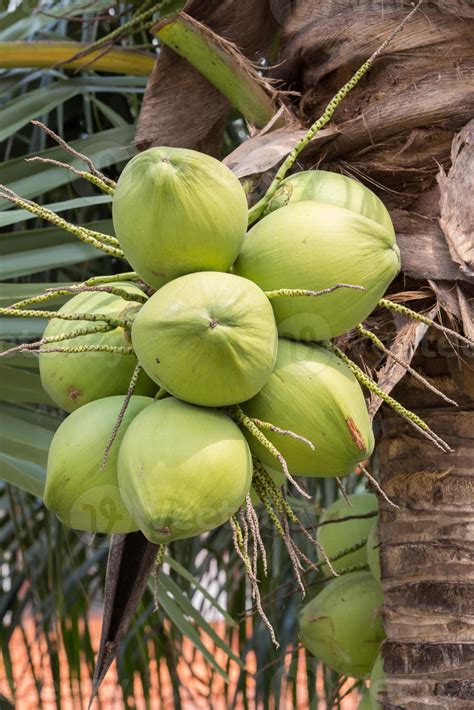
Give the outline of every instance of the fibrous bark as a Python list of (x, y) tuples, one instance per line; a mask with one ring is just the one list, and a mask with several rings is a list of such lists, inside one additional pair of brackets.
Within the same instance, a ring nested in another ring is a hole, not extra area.
[[(474, 9), (471, 2), (427, 2), (395, 39), (386, 54), (380, 58), (365, 80), (352, 92), (335, 114), (334, 122), (341, 134), (322, 148), (318, 140), (312, 145), (313, 162), (347, 172), (380, 189), (384, 200), (390, 206), (405, 207), (413, 203), (421, 193), (433, 185), (440, 165), (449, 165), (452, 137), (474, 114), (474, 44), (472, 40), (474, 29)], [(379, 2), (372, 0), (300, 0), (286, 22), (282, 35), (281, 63), (275, 68), (274, 75), (285, 80), (288, 88), (301, 91), (300, 110), (310, 121), (318, 116), (330, 98), (411, 9), (411, 3), (402, 0)]]
[(425, 419), (454, 449), (454, 454), (444, 455), (393, 414), (383, 411), (382, 434), (379, 449), (381, 477), (384, 489), (401, 509), (395, 512), (382, 502), (380, 528), (382, 573), (384, 592), (384, 622), (387, 638), (383, 648), (384, 667), (387, 680), (386, 707), (414, 710), (474, 707), (474, 421), (473, 376), (466, 369), (456, 384), (451, 371), (458, 366), (455, 352), (448, 358), (438, 358), (439, 340), (430, 346), (423, 344), (426, 355), (415, 358), (417, 369), (430, 373), (430, 381), (459, 402), (460, 408), (446, 406), (408, 376), (395, 391), (397, 398)]
[[(382, 425), (378, 450), (382, 485), (399, 510), (381, 503), (382, 577), (385, 596), (384, 616), (387, 639), (382, 650), (387, 680), (386, 708), (416, 710), (474, 707), (474, 384), (468, 351), (457, 354), (452, 344), (440, 338), (418, 344), (426, 327), (395, 318), (393, 325), (401, 340), (392, 347), (408, 362), (418, 347), (413, 366), (461, 406), (457, 408), (448, 404), (407, 375), (391, 394), (419, 415), (454, 448), (454, 454), (443, 454), (385, 406), (378, 415)], [(402, 276), (392, 285), (392, 292), (408, 291), (407, 302), (429, 285), (439, 305), (473, 338), (472, 248), (474, 216), (470, 195), (474, 189), (471, 121), (474, 110), (474, 21), (473, 4), (459, 0), (427, 2), (359, 86), (349, 96), (334, 116), (339, 135), (317, 137), (303, 155), (303, 167), (317, 166), (350, 174), (376, 190), (391, 210), (402, 254)], [(308, 123), (318, 118), (329, 99), (408, 11), (410, 3), (342, 0), (300, 0), (288, 17), (282, 35), (282, 62), (273, 73), (286, 81), (286, 87), (302, 92), (298, 107)], [(404, 369), (389, 359), (380, 373), (379, 382), (385, 391), (391, 391)], [(381, 403), (372, 398), (370, 405), (373, 414)]]

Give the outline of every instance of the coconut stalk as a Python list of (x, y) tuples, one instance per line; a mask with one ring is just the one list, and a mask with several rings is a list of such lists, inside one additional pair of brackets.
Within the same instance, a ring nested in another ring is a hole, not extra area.
[(116, 656), (119, 647), (127, 632), (147, 585), (148, 580), (158, 554), (163, 552), (163, 547), (149, 542), (140, 532), (112, 536), (108, 555), (102, 619), (101, 640), (94, 673), (92, 692), (89, 704), (90, 709), (105, 676)]
[[(252, 125), (262, 128), (272, 119), (278, 108), (278, 92), (260, 76), (252, 65), (234, 44), (217, 35), (213, 31), (184, 12), (180, 12), (174, 17), (165, 19), (153, 28), (153, 33), (166, 45), (183, 57), (206, 77)], [(275, 127), (284, 123), (284, 117), (282, 113)]]
[[(231, 107), (228, 100), (191, 64), (172, 49), (163, 46), (148, 84), (137, 126), (136, 143), (141, 149), (156, 145), (168, 145), (193, 148), (215, 156), (220, 156), (224, 139), (224, 133)], [(242, 0), (238, 5), (223, 3), (204, 3), (193, 0), (186, 5), (186, 13), (237, 47), (248, 60), (256, 61), (263, 56), (275, 56), (274, 45), (280, 26), (281, 17), (270, 9), (268, 0)], [(181, 101), (184, 94), (187, 102)]]

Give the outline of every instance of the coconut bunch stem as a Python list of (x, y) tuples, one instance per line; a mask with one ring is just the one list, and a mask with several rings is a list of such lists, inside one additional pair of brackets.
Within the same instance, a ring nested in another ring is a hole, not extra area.
[(253, 551), (253, 566), (255, 577), (257, 572), (258, 553), (260, 553), (262, 560), (264, 576), (268, 577), (268, 563), (266, 551), (261, 536), (258, 517), (252, 502), (250, 494), (247, 494), (246, 498), (245, 511), (247, 520), (253, 539), (254, 550)]
[(297, 297), (315, 297), (329, 294), (341, 288), (365, 291), (365, 287), (357, 285), (342, 283), (339, 283), (327, 288), (315, 291), (306, 289), (281, 289), (270, 291), (265, 291), (265, 294), (270, 301), (278, 298)]
[(233, 537), (233, 544), (237, 554), (243, 563), (252, 589), (252, 595), (255, 601), (255, 605), (262, 620), (269, 632), (273, 643), (277, 649), (279, 644), (276, 638), (275, 632), (271, 624), (262, 607), (261, 598), (258, 582), (254, 574), (253, 568), (248, 553), (248, 535), (242, 534), (242, 529), (236, 516), (234, 514), (230, 519)]
[(49, 348), (41, 350), (41, 354), (58, 353), (72, 353), (81, 354), (95, 352), (102, 352), (111, 354), (128, 355), (134, 355), (134, 351), (132, 347), (111, 346), (103, 344), (104, 345), (86, 345), (82, 346)]
[(84, 242), (111, 256), (122, 258), (124, 257), (123, 251), (117, 247), (118, 241), (115, 237), (74, 225), (56, 214), (52, 211), (34, 202), (20, 197), (14, 192), (5, 186), (0, 184), (0, 197), (46, 221), (74, 235)]
[(126, 394), (121, 408), (116, 420), (104, 453), (102, 464), (102, 470), (106, 467), (111, 449), (123, 420), (124, 416), (137, 385), (139, 377), (143, 369), (139, 363), (137, 363), (131, 378), (128, 390)]
[(31, 317), (51, 319), (57, 318), (68, 321), (79, 321), (102, 322), (106, 323), (112, 328), (120, 327), (124, 328), (128, 328), (129, 324), (129, 320), (118, 318), (104, 314), (78, 313), (67, 313), (55, 311), (31, 310), (24, 310), (11, 307), (0, 307), (0, 316), (15, 317)]
[(82, 336), (90, 335), (98, 333), (110, 331), (114, 327), (105, 324), (104, 325), (90, 326), (91, 327), (79, 328), (74, 331), (53, 336), (46, 337), (31, 343), (22, 343), (0, 353), (0, 357), (5, 357), (18, 352), (20, 353), (34, 351), (46, 344), (63, 342), (67, 340)]
[(39, 160), (42, 162), (47, 162), (67, 168), (76, 174), (88, 180), (104, 192), (111, 195), (114, 191), (116, 183), (97, 169), (93, 162), (89, 157), (73, 148), (66, 141), (39, 120), (32, 120), (31, 124), (41, 129), (59, 145), (64, 151), (83, 162), (87, 165), (89, 171), (78, 171), (72, 166), (49, 159), (39, 158), (31, 158), (26, 160)]
[(101, 284), (108, 284), (116, 282), (126, 282), (130, 281), (139, 282), (146, 286), (141, 280), (141, 279), (135, 271), (128, 272), (124, 272), (112, 275), (108, 275), (92, 277), (83, 282), (85, 285), (89, 286)]
[(159, 577), (161, 572), (165, 554), (165, 545), (161, 543), (158, 547), (158, 551), (155, 560), (153, 568), (153, 590), (154, 606), (153, 611), (156, 613), (159, 609), (158, 589)]
[(348, 495), (340, 478), (336, 476), (336, 485), (342, 496), (348, 505), (348, 506), (352, 506), (352, 503)]
[[(367, 544), (367, 539), (365, 539), (360, 542), (356, 543), (350, 547), (342, 550), (336, 555), (329, 558), (330, 562), (335, 562), (341, 560), (346, 556), (363, 548)], [(343, 518), (331, 522), (337, 523), (335, 524), (342, 522)]]
[(336, 109), (370, 69), (379, 56), (399, 33), (418, 10), (422, 4), (423, 0), (419, 0), (415, 7), (402, 21), (370, 57), (361, 66), (352, 77), (334, 96), (330, 101), (322, 115), (315, 121), (305, 135), (300, 139), (281, 165), (263, 198), (249, 210), (249, 227), (263, 215), (271, 200), (287, 173), (294, 165), (301, 153), (320, 130), (329, 123)]
[[(295, 480), (289, 471), (287, 463), (283, 456), (273, 444), (267, 438), (260, 430), (258, 425), (252, 418), (248, 417), (238, 405), (236, 405), (230, 409), (231, 416), (254, 436), (258, 440), (261, 445), (265, 447), (280, 464), (283, 472), (287, 478), (303, 497), (308, 498), (310, 497)], [(288, 430), (281, 430), (273, 425), (266, 422), (262, 422), (264, 428), (274, 428), (271, 430), (291, 436), (296, 439), (303, 440), (312, 447), (313, 445), (302, 437)]]
[(392, 507), (399, 510), (399, 506), (393, 502), (385, 492), (375, 477), (367, 471), (367, 469), (361, 464), (359, 464), (359, 468), (362, 473), (370, 482), (380, 496)]
[(358, 332), (363, 336), (370, 340), (378, 349), (399, 364), (408, 372), (419, 381), (428, 389), (440, 397), (445, 401), (450, 404), (457, 407), (458, 403), (451, 399), (433, 385), (425, 378), (415, 370), (407, 363), (400, 358), (388, 348), (384, 344), (376, 335), (359, 324), (357, 327)]
[[(369, 512), (371, 513), (359, 514), (352, 514), (342, 517), (334, 519), (325, 520), (316, 524), (315, 527), (322, 527), (352, 520), (357, 520), (374, 518), (379, 514), (376, 512)], [(333, 561), (339, 558), (329, 558)], [(349, 504), (352, 505), (352, 503)]]
[(114, 195), (114, 187), (109, 186), (105, 182), (88, 171), (78, 170), (73, 166), (63, 162), (53, 159), (36, 156), (25, 159), (25, 162), (38, 162), (63, 168), (69, 171), (75, 175), (88, 181), (106, 194), (110, 195)]
[(417, 415), (403, 406), (395, 399), (385, 392), (369, 377), (339, 348), (327, 340), (323, 345), (329, 350), (338, 356), (349, 368), (353, 373), (361, 385), (365, 386), (368, 390), (382, 399), (387, 404), (398, 414), (407, 420), (410, 424), (427, 438), (438, 448), (446, 453), (452, 452), (451, 446), (440, 437)]
[[(328, 566), (334, 576), (338, 575), (334, 569), (328, 556), (323, 547), (307, 530), (294, 512), (282, 493), (258, 460), (254, 460), (254, 468), (253, 485), (257, 493), (261, 499), (273, 524), (284, 541), (290, 554), (289, 546), (306, 564), (315, 569), (316, 565), (304, 555), (295, 544), (289, 534), (289, 522), (294, 523), (312, 545), (316, 546), (320, 551), (324, 561)], [(281, 524), (278, 518), (277, 513), (281, 516), (284, 522)], [(287, 544), (290, 539), (292, 544)]]
[(405, 306), (394, 302), (388, 299), (381, 299), (378, 305), (413, 320), (420, 322), (455, 338), (464, 344), (470, 346), (474, 346), (474, 342), (457, 332), (440, 324), (424, 315)]
[(22, 309), (23, 307), (39, 303), (43, 303), (61, 296), (66, 296), (84, 292), (103, 292), (115, 295), (126, 301), (145, 303), (149, 298), (144, 294), (129, 293), (126, 290), (106, 285), (90, 286), (83, 284), (78, 284), (67, 287), (58, 287), (46, 289), (44, 293), (40, 295), (24, 299), (11, 305), (10, 308)]

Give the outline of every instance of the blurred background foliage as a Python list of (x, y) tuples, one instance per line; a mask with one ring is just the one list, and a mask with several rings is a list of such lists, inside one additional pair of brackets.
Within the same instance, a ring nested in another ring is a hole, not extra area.
[[(118, 660), (118, 684), (102, 707), (157, 707), (201, 707), (224, 706), (253, 707), (257, 700), (264, 707), (324, 707), (338, 707), (349, 686), (335, 674), (319, 667), (316, 659), (305, 658), (297, 641), (297, 616), (302, 599), (282, 542), (264, 520), (262, 527), (270, 562), (268, 579), (261, 575), (263, 604), (281, 645), (276, 649), (253, 607), (240, 561), (235, 554), (228, 525), (200, 538), (172, 544), (158, 585), (151, 582)], [(40, 385), (36, 355), (23, 354), (0, 361), (0, 478), (7, 483), (0, 483), (1, 593), (0, 609), (3, 668), (0, 683), (0, 707), (64, 707), (65, 693), (75, 698), (76, 707), (86, 707), (94, 664), (108, 544), (106, 537), (92, 537), (66, 529), (42, 505), (40, 497), (49, 444), (64, 414), (53, 406)], [(29, 68), (42, 41), (90, 43), (123, 25), (139, 7), (152, 3), (91, 1), (37, 2), (29, 0), (7, 3), (0, 14), (0, 129), (1, 151), (0, 182), (77, 223), (111, 233), (110, 199), (59, 166), (24, 159), (36, 157), (66, 160), (81, 168), (30, 121), (38, 118), (95, 162), (96, 166), (114, 179), (135, 151), (132, 139), (147, 79), (146, 72), (159, 48), (143, 30), (126, 36), (118, 43), (136, 52), (127, 58), (128, 74), (89, 65), (77, 72), (57, 64), (59, 55), (51, 48), (42, 68)], [(39, 293), (52, 284), (68, 284), (91, 276), (124, 271), (124, 264), (76, 241), (74, 237), (3, 201), (0, 205), (1, 306)], [(320, 511), (338, 495), (334, 480), (310, 480), (311, 503), (293, 500), (306, 525), (315, 526)], [(38, 338), (45, 325), (40, 319), (10, 318), (0, 320), (0, 347), (5, 350), (12, 342)], [(242, 119), (234, 113), (226, 126), (225, 145), (228, 153), (247, 137)], [(314, 571), (305, 577), (311, 596), (322, 580)], [(346, 481), (349, 493), (362, 488), (355, 474)], [(298, 545), (313, 558), (306, 539), (299, 534)], [(164, 3), (164, 10), (173, 10), (183, 3)], [(24, 684), (31, 684), (25, 697)]]

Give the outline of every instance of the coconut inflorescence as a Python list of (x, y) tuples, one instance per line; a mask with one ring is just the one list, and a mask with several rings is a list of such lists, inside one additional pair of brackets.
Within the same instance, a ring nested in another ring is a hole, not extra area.
[[(385, 401), (444, 450), (450, 448), (415, 414), (407, 410), (381, 389), (331, 339), (354, 328), (386, 353), (384, 343), (359, 324), (369, 315), (400, 268), (400, 257), (390, 216), (378, 196), (353, 179), (316, 169), (285, 178), (300, 154), (386, 47), (386, 41), (335, 95), (322, 114), (283, 161), (265, 195), (248, 210), (245, 192), (236, 176), (221, 162), (195, 151), (165, 147), (152, 148), (131, 159), (116, 184), (86, 161), (91, 171), (81, 173), (113, 198), (114, 237), (74, 224), (2, 187), (2, 198), (52, 222), (113, 257), (127, 259), (135, 271), (110, 277), (95, 277), (66, 289), (67, 294), (83, 290), (57, 312), (29, 311), (24, 306), (50, 299), (49, 292), (0, 309), (1, 315), (50, 318), (43, 340), (25, 345), (24, 350), (40, 349), (40, 369), (43, 386), (58, 405), (72, 412), (56, 432), (49, 455), (44, 503), (67, 525), (92, 532), (123, 533), (140, 530), (157, 548), (160, 565), (166, 543), (201, 535), (229, 520), (234, 549), (247, 571), (256, 608), (277, 643), (259, 596), (258, 580), (269, 564), (253, 504), (262, 501), (267, 518), (283, 541), (304, 594), (303, 574), (315, 565), (291, 538), (295, 528), (316, 548), (323, 573), (340, 572), (300, 613), (300, 635), (304, 646), (337, 673), (364, 679), (372, 669), (370, 702), (375, 708), (382, 661), (374, 662), (384, 635), (379, 611), (383, 598), (377, 554), (376, 499), (370, 495), (351, 496), (351, 507), (339, 501), (326, 511), (318, 535), (298, 518), (282, 490), (283, 475), (305, 495), (293, 477), (340, 477), (359, 469), (390, 502), (363, 464), (375, 447), (371, 423), (359, 382)], [(116, 651), (119, 634), (109, 648), (105, 634), (94, 693)], [(432, 326), (432, 321), (393, 301), (382, 300), (379, 305)], [(114, 283), (99, 293), (98, 283)]]
[[(264, 465), (263, 468), (270, 478), (273, 483), (277, 488), (281, 488), (285, 484), (286, 480), (286, 476), (282, 470), (275, 469)], [(256, 506), (260, 505), (261, 501), (259, 496), (253, 485), (252, 485), (250, 493), (252, 505)]]
[[(295, 477), (342, 477), (356, 470), (373, 452), (374, 436), (362, 389), (347, 357), (328, 340), (358, 325), (372, 310), (399, 269), (399, 255), (391, 220), (382, 202), (371, 191), (350, 178), (321, 171), (304, 172), (285, 179), (260, 212), (261, 219), (246, 233), (249, 216), (246, 197), (238, 179), (220, 161), (192, 150), (158, 147), (139, 154), (126, 165), (113, 194), (113, 220), (117, 237), (104, 236), (103, 249), (126, 258), (135, 270), (125, 276), (97, 277), (68, 290), (76, 294), (57, 312), (39, 314), (51, 319), (38, 346), (42, 384), (55, 403), (71, 413), (55, 434), (48, 461), (45, 503), (65, 525), (90, 532), (123, 533), (139, 530), (155, 545), (200, 536), (230, 520), (234, 548), (246, 568), (257, 607), (270, 630), (258, 594), (257, 557), (261, 554), (264, 572), (268, 564), (254, 507), (260, 503), (289, 553), (299, 586), (304, 587), (300, 570), (310, 561), (291, 538), (291, 523), (316, 547), (325, 575), (368, 565), (366, 541), (378, 511), (375, 495), (351, 495), (352, 508), (340, 500), (326, 511), (316, 539), (301, 523), (281, 490), (286, 477), (304, 494)], [(366, 571), (348, 573), (332, 582), (302, 611), (300, 629), (304, 645), (338, 672), (361, 677), (369, 672), (384, 633), (375, 610), (381, 601), (380, 584)], [(354, 519), (330, 525), (330, 520), (352, 515)], [(253, 559), (248, 542), (253, 535)]]

